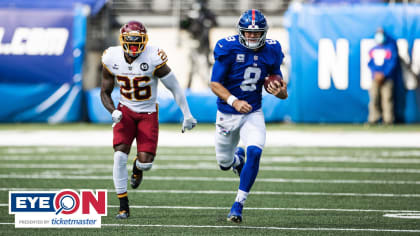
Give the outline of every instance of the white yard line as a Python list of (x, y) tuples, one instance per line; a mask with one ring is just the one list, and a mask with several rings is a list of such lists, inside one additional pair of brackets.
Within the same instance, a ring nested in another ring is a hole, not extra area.
[[(417, 214), (420, 213), (420, 211), (410, 210), (389, 210), (367, 209), (345, 209), (323, 208), (264, 208), (246, 207), (246, 210), (267, 211), (317, 211), (348, 212), (362, 212), (385, 213)], [(193, 210), (229, 210), (231, 207), (217, 207), (195, 206), (157, 206), (135, 205), (130, 205), (130, 208), (137, 209), (170, 209)], [(108, 205), (108, 208), (119, 208), (119, 205)], [(8, 203), (0, 203), (0, 207), (8, 207)]]
[[(142, 224), (144, 225), (138, 224), (102, 224), (102, 226), (109, 227), (145, 227), (168, 228), (226, 228), (230, 229), (234, 228), (243, 229), (247, 229), (270, 230), (293, 231), (348, 231), (365, 232), (363, 231), (370, 232), (394, 232), (415, 233), (419, 233), (420, 230), (416, 230), (394, 229), (368, 229), (346, 228), (298, 228), (276, 227), (269, 227), (247, 226), (239, 226), (235, 225), (229, 226), (205, 225), (148, 225)], [(0, 225), (13, 225), (16, 223), (4, 222), (0, 222)]]
[[(311, 179), (295, 179), (273, 178), (257, 178), (256, 182), (281, 183), (317, 183), (340, 184), (374, 184), (397, 185), (403, 185), (407, 184), (412, 185), (419, 185), (420, 181), (409, 181), (387, 180), (342, 180), (338, 179), (334, 180), (328, 179), (329, 180)], [(19, 174), (0, 174), (0, 179), (69, 179), (74, 180), (78, 179), (87, 180), (112, 180), (112, 174), (107, 175), (98, 176), (74, 175), (73, 176), (66, 174)], [(190, 181), (213, 182), (239, 182), (239, 178), (235, 177), (233, 178), (211, 177), (183, 176), (184, 177), (176, 176), (144, 176), (144, 180), (155, 181)]]
[[(255, 195), (285, 195), (308, 196), (339, 196), (362, 197), (384, 197), (407, 198), (420, 198), (420, 194), (401, 194), (379, 193), (338, 193), (316, 192), (285, 192), (263, 191), (253, 191), (252, 194)], [(237, 193), (237, 191), (230, 191), (208, 190), (147, 190), (143, 189), (141, 190), (130, 190), (131, 193), (157, 193), (180, 194), (199, 194), (222, 195), (228, 194), (233, 195)], [(60, 189), (46, 188), (0, 188), (0, 191), (57, 191)], [(115, 192), (115, 189), (107, 189), (108, 192)]]
[(420, 214), (418, 213), (398, 213), (396, 214), (385, 214), (382, 216), (387, 217), (393, 218), (408, 219), (420, 219)]
[[(328, 157), (322, 156), (263, 156), (261, 162), (266, 164), (273, 163), (294, 163), (309, 162), (322, 163), (326, 162), (331, 163), (379, 163), (406, 164), (420, 164), (420, 158), (385, 158), (365, 157), (343, 156), (330, 156)], [(32, 155), (0, 155), (0, 160), (20, 161), (47, 160), (53, 161), (72, 160), (95, 161), (104, 161), (104, 155)], [(205, 155), (189, 156), (175, 155), (171, 156), (167, 155), (157, 155), (156, 160), (179, 161), (179, 162), (186, 161), (215, 161), (216, 159), (214, 155)], [(111, 161), (112, 152), (110, 152), (107, 159), (105, 155), (105, 160)]]
[(283, 227), (269, 227), (247, 226), (227, 226), (205, 225), (146, 225), (134, 224), (130, 225), (126, 224), (102, 224), (102, 226), (108, 226), (113, 227), (111, 226), (119, 227), (123, 226), (128, 227), (152, 227), (175, 228), (229, 228), (252, 229), (266, 230), (299, 231), (355, 231), (362, 232), (366, 231), (371, 232), (413, 232), (418, 233), (420, 230), (415, 230), (393, 229), (367, 229), (345, 228), (299, 228), (291, 227), (293, 228)]
[[(370, 132), (366, 131), (326, 132), (294, 131), (267, 131), (266, 146), (281, 147), (295, 146), (318, 147), (416, 147), (420, 147), (420, 132)], [(105, 131), (74, 131), (64, 130), (18, 131), (0, 131), (0, 146), (107, 146), (111, 147), (112, 143), (112, 129)], [(183, 133), (172, 131), (160, 131), (159, 142), (159, 146), (214, 146), (214, 131), (195, 131)]]
[[(6, 149), (1, 150), (1, 153), (13, 155), (17, 155), (28, 154), (32, 155), (49, 154), (52, 152), (58, 152), (62, 153), (65, 152), (69, 155), (73, 153), (79, 155), (82, 151), (86, 150), (86, 147), (74, 146), (69, 146), (65, 147), (59, 146), (35, 146), (19, 147), (11, 146)], [(281, 154), (284, 153), (302, 156), (313, 156), (315, 151), (319, 156), (338, 156), (343, 154), (343, 149), (334, 149), (318, 148), (314, 147), (310, 148), (280, 147), (278, 148), (265, 149), (263, 153), (266, 156), (273, 156), (275, 155), (286, 156)], [(197, 147), (191, 148), (185, 147), (187, 148), (177, 148), (179, 149), (165, 148), (159, 149), (157, 155), (162, 158), (171, 158), (173, 157), (182, 159), (183, 158), (193, 158), (199, 156), (203, 156), (209, 158), (214, 159), (214, 147)], [(375, 148), (376, 149), (350, 150), (344, 152), (351, 152), (352, 156), (372, 158), (375, 157), (420, 157), (420, 150), (412, 150), (408, 149), (404, 150), (398, 149), (391, 149), (383, 150)], [(94, 154), (90, 154), (89, 156), (94, 156), (103, 157), (104, 155), (108, 155), (113, 152), (111, 147), (98, 150), (96, 149)]]
[[(305, 167), (283, 166), (260, 166), (260, 170), (269, 171), (276, 171), (299, 172), (340, 172), (363, 173), (420, 173), (420, 169), (416, 169), (412, 168), (408, 169), (394, 168), (369, 168), (325, 167)], [(93, 170), (99, 170), (108, 172), (113, 169), (112, 164), (0, 164), (0, 168), (9, 169), (13, 168), (18, 169), (26, 168), (33, 169), (82, 169), (87, 168)], [(181, 164), (159, 165), (154, 165), (152, 170), (160, 169), (169, 170), (220, 170), (216, 163), (202, 162), (204, 163), (190, 164)]]

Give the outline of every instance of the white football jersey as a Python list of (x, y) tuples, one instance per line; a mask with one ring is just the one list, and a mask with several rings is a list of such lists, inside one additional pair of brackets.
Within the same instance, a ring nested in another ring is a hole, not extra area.
[(120, 98), (119, 102), (136, 112), (156, 112), (156, 106), (157, 90), (158, 78), (154, 74), (155, 70), (163, 66), (167, 61), (167, 56), (163, 50), (153, 45), (147, 45), (145, 49), (131, 64), (127, 63), (124, 57), (124, 52), (121, 46), (110, 47), (102, 54), (102, 64), (115, 78), (120, 86)]

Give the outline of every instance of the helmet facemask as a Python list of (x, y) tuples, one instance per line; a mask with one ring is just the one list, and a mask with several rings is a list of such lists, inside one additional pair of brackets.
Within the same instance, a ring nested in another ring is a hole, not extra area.
[(126, 53), (131, 57), (135, 57), (139, 56), (139, 54), (145, 50), (145, 47), (148, 41), (148, 37), (147, 34), (138, 32), (139, 31), (129, 31), (131, 32), (127, 32), (121, 33), (119, 39), (125, 53)]
[[(265, 44), (266, 34), (267, 34), (267, 30), (266, 28), (260, 29), (256, 28), (258, 29), (252, 28), (254, 29), (246, 28), (238, 26), (238, 28), (239, 40), (242, 45), (250, 49), (257, 49), (261, 47)], [(245, 32), (252, 32), (256, 33), (259, 32), (261, 36), (257, 37), (248, 37), (248, 39), (245, 35)]]

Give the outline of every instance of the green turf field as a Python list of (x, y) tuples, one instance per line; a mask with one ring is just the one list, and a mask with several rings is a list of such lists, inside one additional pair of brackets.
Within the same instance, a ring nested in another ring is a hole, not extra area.
[[(420, 132), (420, 124), (398, 124), (390, 126), (377, 125), (371, 126), (360, 124), (306, 124), (282, 123), (267, 123), (267, 130), (303, 131), (319, 132), (330, 131), (358, 131), (381, 132)], [(111, 128), (111, 124), (99, 124), (85, 123), (62, 123), (58, 124), (36, 123), (0, 123), (0, 131), (5, 130), (19, 130), (23, 131), (46, 130), (106, 130)], [(181, 123), (165, 123), (159, 125), (161, 130), (177, 131), (181, 129)], [(211, 131), (215, 128), (213, 123), (198, 123), (194, 131)]]
[[(217, 169), (213, 147), (159, 147), (157, 157), (152, 171), (146, 173), (142, 184), (138, 190), (128, 190), (131, 208), (131, 217), (127, 220), (115, 220), (118, 204), (112, 181), (112, 148), (106, 147), (0, 147), (0, 235), (169, 235), (173, 234), (194, 235), (383, 235), (420, 234), (420, 149), (412, 148), (277, 148), (271, 147), (264, 150), (259, 175), (245, 206), (243, 223), (239, 225), (226, 221), (226, 217), (234, 200), (239, 181), (231, 171), (223, 172)], [(14, 216), (8, 214), (8, 190), (56, 190), (65, 188), (79, 189), (108, 189), (108, 216), (102, 218), (102, 229), (14, 229)], [(397, 218), (385, 217), (386, 214), (407, 215), (414, 218)]]

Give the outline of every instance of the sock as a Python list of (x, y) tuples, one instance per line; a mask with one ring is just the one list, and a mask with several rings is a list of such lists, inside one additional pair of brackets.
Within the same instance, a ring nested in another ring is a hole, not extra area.
[(241, 173), (240, 178), (239, 190), (241, 190), (245, 192), (250, 192), (251, 187), (254, 183), (258, 173), (260, 158), (262, 153), (262, 149), (258, 147), (254, 146), (249, 146), (247, 149), (247, 159)]
[(128, 198), (126, 192), (124, 197), (120, 197), (120, 195), (118, 195), (120, 203), (120, 211), (124, 210), (129, 211)]
[(238, 202), (242, 204), (243, 206), (245, 202), (249, 193), (250, 192), (241, 191), (243, 190), (238, 190), (237, 196), (236, 197), (235, 202)]
[(127, 161), (128, 155), (125, 153), (120, 151), (116, 151), (114, 154), (113, 178), (114, 184), (116, 191), (117, 194), (121, 195), (127, 192), (127, 185), (128, 177), (127, 166)]

